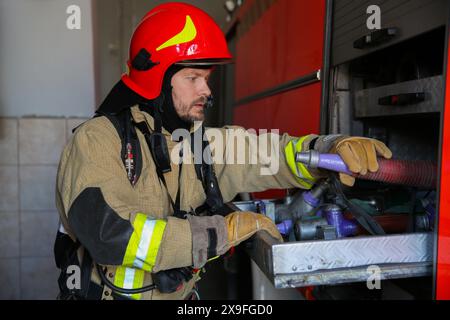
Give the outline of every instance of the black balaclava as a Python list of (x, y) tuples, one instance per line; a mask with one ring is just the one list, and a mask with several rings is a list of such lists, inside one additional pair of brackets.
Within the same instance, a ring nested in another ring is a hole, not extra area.
[(156, 99), (150, 100), (144, 98), (133, 91), (120, 80), (112, 89), (97, 111), (97, 113), (102, 114), (107, 113), (112, 114), (116, 114), (128, 107), (138, 104), (140, 105), (142, 110), (147, 112), (155, 118), (155, 109), (159, 108), (160, 112), (159, 112), (163, 127), (170, 133), (179, 128), (190, 130), (193, 123), (192, 122), (181, 119), (177, 113), (173, 104), (171, 80), (174, 75), (179, 71), (185, 67), (172, 65), (166, 72), (164, 77), (160, 96)]
[(121, 80), (119, 80), (106, 97), (96, 112), (99, 114), (117, 114), (126, 108), (131, 107), (137, 104), (144, 104), (150, 102), (133, 91)]
[[(185, 129), (189, 131), (192, 125), (192, 122), (181, 119), (177, 113), (173, 103), (172, 94), (172, 89), (171, 80), (174, 75), (185, 67), (173, 65), (166, 71), (163, 81), (161, 93), (157, 100), (160, 99), (159, 104), (162, 104), (160, 115), (161, 115), (162, 125), (167, 131), (171, 133), (175, 130), (180, 128)], [(155, 108), (157, 108), (158, 103), (154, 103), (157, 105), (150, 106), (149, 110), (150, 114), (154, 116)]]

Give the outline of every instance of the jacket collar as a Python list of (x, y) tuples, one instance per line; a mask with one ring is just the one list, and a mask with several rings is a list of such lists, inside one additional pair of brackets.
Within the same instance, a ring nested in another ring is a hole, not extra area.
[[(154, 118), (147, 112), (139, 107), (139, 105), (135, 105), (131, 107), (131, 112), (133, 119), (136, 123), (145, 122), (147, 125), (150, 131), (154, 131), (155, 129)], [(190, 133), (192, 133), (199, 128), (202, 124), (202, 122), (196, 122), (195, 124), (191, 126), (190, 131)], [(165, 135), (164, 136), (172, 138), (172, 136), (170, 132), (169, 132), (163, 127), (161, 132)]]

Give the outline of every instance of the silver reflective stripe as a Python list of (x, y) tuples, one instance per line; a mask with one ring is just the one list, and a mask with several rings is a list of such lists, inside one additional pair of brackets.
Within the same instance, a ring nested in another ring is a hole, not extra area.
[(133, 289), (134, 280), (135, 274), (135, 270), (132, 268), (126, 268), (125, 273), (124, 279), (123, 288), (128, 289)]
[(142, 269), (144, 261), (146, 260), (147, 255), (148, 251), (151, 241), (153, 233), (154, 228), (157, 220), (153, 220), (147, 219), (143, 227), (141, 236), (135, 260), (134, 261), (133, 266), (139, 269)]

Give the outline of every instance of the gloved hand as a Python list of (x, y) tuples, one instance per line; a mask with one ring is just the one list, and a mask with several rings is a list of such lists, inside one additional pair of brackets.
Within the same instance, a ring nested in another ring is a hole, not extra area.
[[(382, 142), (374, 139), (362, 137), (358, 137), (340, 136), (334, 140), (328, 152), (331, 153), (335, 153), (339, 154), (348, 167), (350, 171), (363, 175), (367, 174), (368, 171), (373, 172), (378, 171), (379, 167), (377, 159), (377, 154), (387, 159), (392, 158), (392, 151)], [(348, 186), (353, 186), (355, 182), (355, 178), (346, 174), (340, 173), (339, 175), (342, 183)]]
[(265, 230), (274, 238), (282, 242), (283, 242), (283, 239), (274, 223), (273, 223), (271, 219), (261, 214), (251, 212), (239, 211), (238, 212), (234, 212), (224, 217), (228, 235), (228, 241), (230, 246), (235, 246), (249, 238), (257, 232), (261, 230)]
[(263, 215), (250, 212), (235, 211), (229, 214), (224, 217), (220, 215), (206, 216), (201, 216), (187, 215), (187, 219), (190, 225), (192, 237), (192, 258), (193, 262), (192, 266), (195, 268), (202, 268), (208, 260), (212, 259), (225, 253), (232, 247), (249, 238), (257, 232), (261, 230), (265, 230), (273, 237), (282, 242), (283, 240), (276, 226), (270, 219)]

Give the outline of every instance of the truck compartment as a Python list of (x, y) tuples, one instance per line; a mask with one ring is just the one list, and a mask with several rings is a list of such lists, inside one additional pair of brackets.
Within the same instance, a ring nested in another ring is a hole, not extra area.
[[(411, 283), (420, 283), (421, 291), (431, 292), (436, 208), (437, 168), (440, 151), (440, 129), (444, 98), (443, 81), (445, 42), (445, 28), (442, 26), (392, 44), (381, 49), (354, 56), (348, 62), (332, 65), (329, 89), (329, 102), (326, 119), (321, 119), (328, 123), (327, 133), (369, 137), (381, 140), (392, 150), (394, 160), (409, 161), (404, 169), (425, 180), (432, 174), (435, 182), (415, 186), (357, 179), (354, 188), (342, 188), (342, 195), (334, 186), (336, 181), (329, 180), (324, 182), (326, 191), (319, 192), (317, 186), (306, 196), (307, 192), (299, 191), (282, 200), (262, 200), (253, 209), (265, 213), (280, 225), (287, 221), (283, 228), (289, 229), (283, 244), (278, 244), (265, 235), (259, 235), (248, 249), (252, 258), (277, 288), (320, 286), (324, 295), (323, 288), (332, 285), (366, 282), (376, 269), (382, 280), (409, 278)], [(382, 227), (384, 234), (372, 233), (359, 222), (368, 221)], [(256, 203), (252, 201), (238, 204), (246, 207)], [(319, 201), (312, 206), (311, 195)], [(357, 218), (362, 214), (369, 218)]]

